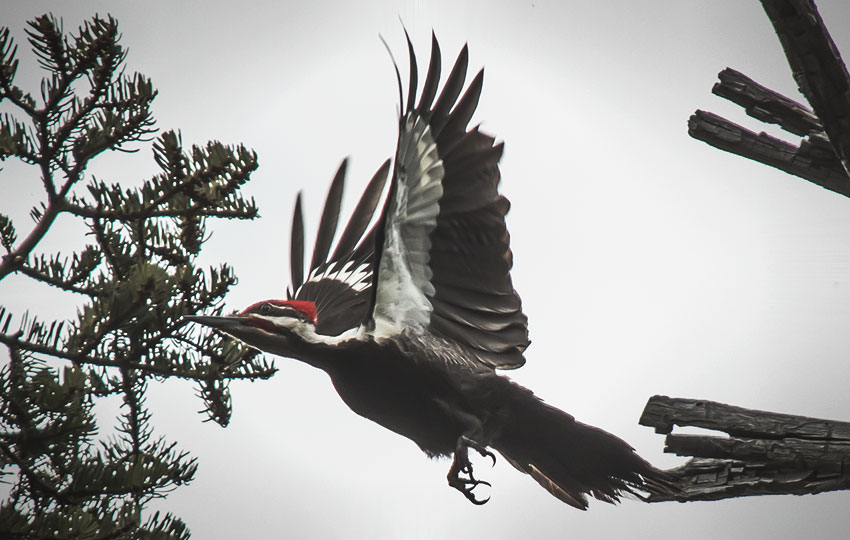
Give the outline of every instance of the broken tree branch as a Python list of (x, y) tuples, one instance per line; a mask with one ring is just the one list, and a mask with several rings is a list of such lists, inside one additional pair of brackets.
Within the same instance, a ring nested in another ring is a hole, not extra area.
[[(667, 434), (665, 452), (694, 458), (681, 467), (667, 471), (677, 482), (681, 492), (676, 497), (652, 495), (649, 502), (669, 500), (689, 501), (700, 500), (715, 500), (734, 497), (769, 494), (810, 494), (836, 490), (850, 489), (850, 448), (850, 423), (811, 418), (742, 408), (709, 401), (653, 396), (648, 402), (639, 423), (655, 428), (656, 432)], [(691, 426), (724, 432), (730, 436), (673, 435), (673, 426)]]
[(812, 136), (797, 146), (771, 136), (763, 132), (758, 134), (717, 115), (706, 111), (697, 110), (688, 123), (690, 136), (703, 141), (719, 149), (739, 155), (779, 169), (783, 171), (803, 178), (825, 188), (841, 194), (850, 198), (850, 181), (827, 142)]
[(711, 113), (697, 111), (689, 120), (689, 135), (718, 148), (754, 160), (808, 180), (825, 188), (850, 197), (850, 174), (848, 168), (850, 153), (850, 78), (838, 51), (827, 31), (812, 0), (761, 0), (782, 44), (800, 90), (812, 106), (812, 109), (765, 87), (729, 67), (721, 72), (712, 92), (743, 107), (749, 116), (767, 123), (777, 124), (784, 130), (804, 138), (798, 146), (762, 133), (758, 134)]
[(718, 74), (719, 80), (712, 88), (712, 93), (729, 100), (743, 107), (749, 116), (767, 123), (777, 124), (785, 130), (799, 136), (806, 136), (813, 132), (823, 132), (823, 127), (820, 121), (811, 109), (800, 103), (784, 96), (759, 84), (734, 69), (726, 68)]

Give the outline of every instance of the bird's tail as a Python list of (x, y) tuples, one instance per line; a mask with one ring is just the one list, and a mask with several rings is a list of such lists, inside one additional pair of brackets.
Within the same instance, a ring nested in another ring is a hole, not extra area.
[(676, 489), (670, 478), (637, 455), (632, 447), (619, 438), (603, 430), (577, 422), (572, 416), (542, 402), (529, 391), (524, 390), (502, 413), (501, 433), (491, 444), (517, 469), (528, 474), (553, 495), (571, 506), (584, 510), (588, 507), (587, 494), (608, 503), (616, 503), (622, 495), (630, 494), (642, 498), (651, 493), (669, 494)]

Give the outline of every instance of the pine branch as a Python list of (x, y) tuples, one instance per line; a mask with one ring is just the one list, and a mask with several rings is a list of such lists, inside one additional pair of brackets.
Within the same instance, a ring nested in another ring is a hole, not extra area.
[(11, 115), (9, 113), (2, 115), (2, 121), (0, 121), (0, 160), (4, 160), (10, 157), (16, 157), (29, 164), (37, 164), (39, 159), (35, 147), (35, 143), (32, 138), (26, 125), (21, 123)]
[[(212, 372), (202, 364), (190, 362), (180, 362), (175, 364), (176, 360), (182, 358), (179, 353), (167, 353), (163, 350), (161, 359), (154, 359), (153, 363), (126, 362), (126, 367), (144, 374), (166, 378), (177, 378), (200, 382), (210, 380)], [(96, 356), (67, 351), (67, 350), (24, 341), (14, 335), (0, 334), (0, 343), (9, 347), (76, 363), (80, 365), (113, 368), (117, 367), (114, 361), (101, 359)], [(248, 365), (249, 371), (232, 371), (234, 367), (241, 364), (233, 360), (234, 356), (245, 355), (246, 351), (240, 349), (234, 353), (222, 355), (217, 347), (204, 348), (204, 353), (213, 359), (232, 367), (226, 373), (227, 379), (238, 380), (268, 379), (277, 372), (271, 363), (263, 362)], [(187, 345), (196, 344), (191, 340), (179, 340)]]
[(17, 47), (12, 39), (8, 28), (2, 27), (0, 30), (0, 101), (7, 99), (17, 107), (30, 116), (35, 115), (35, 107), (33, 99), (14, 84), (14, 78), (17, 72), (18, 62), (16, 58)]
[[(56, 19), (46, 15), (31, 22), (28, 37), (42, 67), (49, 71), (41, 86), (42, 107), (15, 85), (16, 51), (7, 29), (0, 29), (0, 100), (9, 99), (26, 118), (22, 122), (12, 113), (0, 116), (0, 159), (16, 158), (38, 166), (47, 198), (30, 211), (36, 224), (21, 241), (12, 220), (0, 213), (0, 241), (7, 252), (0, 263), (0, 280), (15, 272), (57, 292), (86, 295), (75, 321), (43, 323), (29, 312), (18, 318), (0, 306), (0, 342), (13, 352), (9, 369), (0, 369), (0, 445), (0, 476), (17, 463), (14, 494), (0, 504), (0, 536), (75, 538), (186, 538), (189, 530), (174, 516), (155, 516), (142, 523), (143, 504), (193, 479), (197, 466), (194, 459), (161, 438), (153, 440), (153, 423), (144, 401), (149, 380), (176, 377), (196, 381), (208, 418), (226, 426), (231, 412), (230, 380), (270, 378), (276, 368), (256, 353), (217, 334), (187, 326), (182, 316), (202, 312), (220, 312), (224, 297), (236, 280), (228, 266), (204, 272), (194, 265), (206, 235), (208, 217), (250, 219), (257, 215), (256, 205), (238, 193), (257, 166), (257, 155), (245, 148), (213, 142), (184, 154), (178, 135), (167, 131), (154, 144), (154, 158), (163, 171), (135, 189), (110, 186), (84, 176), (89, 162), (107, 149), (124, 150), (129, 142), (147, 142), (155, 131), (150, 107), (157, 91), (144, 75), (124, 76), (125, 51), (119, 44), (116, 20), (95, 18), (85, 23), (76, 36), (67, 37)], [(94, 243), (70, 257), (33, 253), (63, 211), (81, 220), (89, 229)], [(96, 426), (91, 408), (98, 397), (120, 395), (124, 403), (116, 438), (94, 451)], [(62, 375), (40, 361), (48, 357), (68, 363)], [(71, 193), (73, 186), (88, 180), (88, 197)]]
[(122, 389), (124, 396), (124, 405), (128, 410), (123, 416), (122, 424), (119, 429), (126, 437), (131, 446), (130, 456), (136, 458), (142, 454), (142, 445), (150, 435), (150, 429), (147, 424), (150, 417), (143, 405), (143, 397), (146, 385), (143, 379), (139, 379), (134, 372), (126, 367), (120, 368), (122, 383)]
[(16, 230), (13, 223), (6, 215), (0, 214), (0, 243), (6, 250), (9, 253), (17, 238)]
[(53, 486), (43, 480), (39, 474), (35, 471), (22, 459), (13, 452), (11, 448), (0, 440), (0, 451), (9, 461), (19, 468), (26, 479), (33, 487), (45, 495), (56, 500), (62, 504), (69, 504), (70, 502), (62, 493)]
[(166, 514), (162, 516), (157, 512), (141, 527), (141, 531), (144, 531), (144, 538), (152, 538), (166, 540), (189, 540), (189, 532), (184, 523), (170, 514)]
[(207, 217), (231, 219), (244, 219), (246, 210), (210, 209), (204, 204), (193, 205), (185, 209), (167, 209), (152, 211), (126, 211), (122, 209), (114, 209), (110, 210), (79, 205), (67, 204), (67, 211), (79, 217), (102, 220), (134, 220), (156, 218), (168, 218), (181, 217), (188, 214), (200, 217)]
[(39, 64), (49, 72), (65, 73), (69, 71), (68, 43), (62, 32), (61, 24), (49, 13), (29, 22), (26, 32), (33, 49), (37, 56)]
[(0, 262), (0, 281), (8, 275), (20, 269), (23, 265), (35, 247), (46, 234), (61, 210), (59, 203), (53, 203), (48, 206), (36, 225), (30, 232), (27, 237), (8, 253), (2, 257), (2, 262)]
[[(82, 253), (74, 254), (70, 265), (66, 256), (62, 258), (58, 255), (47, 259), (43, 256), (34, 260), (31, 265), (25, 264), (20, 267), (19, 272), (38, 281), (66, 291), (81, 294), (92, 297), (99, 294), (98, 288), (91, 284), (91, 275), (100, 263), (100, 252), (92, 246), (87, 246)], [(89, 286), (78, 286), (83, 282), (89, 282)]]

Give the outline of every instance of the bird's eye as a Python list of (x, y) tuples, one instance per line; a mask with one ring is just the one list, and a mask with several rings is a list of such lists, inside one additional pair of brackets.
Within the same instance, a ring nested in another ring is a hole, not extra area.
[(265, 304), (260, 307), (260, 313), (266, 314), (270, 314), (272, 310), (272, 306), (269, 304)]

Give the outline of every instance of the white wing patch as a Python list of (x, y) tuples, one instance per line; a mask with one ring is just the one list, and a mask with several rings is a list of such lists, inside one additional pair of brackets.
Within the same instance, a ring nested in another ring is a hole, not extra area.
[(389, 213), (386, 218), (384, 244), (379, 266), (374, 317), (376, 325), (373, 334), (376, 338), (393, 336), (407, 330), (422, 331), (429, 325), (432, 308), (427, 296), (433, 296), (435, 291), (430, 281), (432, 273), (429, 267), (430, 233), (436, 226), (440, 199), (443, 193), (442, 182), (445, 170), (429, 125), (413, 110), (406, 115), (400, 135), (396, 163), (396, 182), (394, 199), (390, 203)]
[(355, 262), (350, 260), (341, 265), (336, 263), (325, 266), (320, 266), (312, 271), (305, 282), (295, 293), (295, 298), (301, 290), (307, 283), (320, 281), (326, 279), (336, 280), (346, 284), (357, 292), (361, 292), (371, 284), (372, 277), (368, 264), (361, 264), (355, 266)]

